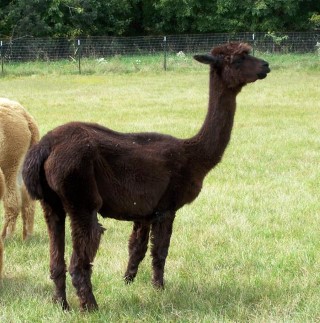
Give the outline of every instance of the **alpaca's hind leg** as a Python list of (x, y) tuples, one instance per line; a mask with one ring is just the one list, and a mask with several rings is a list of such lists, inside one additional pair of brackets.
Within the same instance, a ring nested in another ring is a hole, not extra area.
[(0, 238), (0, 279), (2, 278), (3, 264), (3, 257), (4, 247), (3, 242), (1, 236)]
[(124, 277), (126, 283), (132, 283), (137, 273), (139, 264), (144, 258), (147, 250), (149, 237), (150, 225), (151, 224), (147, 224), (138, 222), (134, 222), (133, 229), (129, 241), (128, 245), (129, 253), (129, 260), (127, 268)]
[(69, 306), (66, 299), (66, 266), (64, 257), (65, 249), (65, 219), (66, 215), (62, 208), (62, 206), (58, 208), (53, 209), (48, 203), (42, 202), (44, 214), (48, 229), (50, 244), (50, 278), (54, 281), (55, 287), (54, 301), (59, 302), (64, 310), (68, 310)]
[(30, 236), (31, 236), (33, 232), (34, 222), (35, 205), (35, 201), (32, 200), (26, 190), (25, 186), (23, 185), (21, 189), (22, 201), (21, 211), (22, 215), (23, 225), (23, 240), (24, 240)]
[(168, 252), (175, 214), (172, 212), (168, 212), (165, 217), (162, 221), (153, 223), (151, 229), (151, 238), (152, 246), (151, 253), (152, 257), (153, 277), (152, 281), (154, 286), (158, 288), (164, 288), (164, 270), (166, 259)]
[(3, 197), (5, 192), (5, 178), (2, 170), (0, 167), (0, 201)]
[(100, 243), (101, 236), (104, 230), (100, 224), (98, 223), (96, 211), (86, 213), (82, 211), (77, 213), (70, 213), (72, 232), (73, 251), (70, 264), (69, 271), (72, 278), (72, 282), (77, 292), (80, 302), (81, 310), (94, 310), (98, 308), (98, 306), (92, 291), (91, 277), (92, 271), (92, 263), (94, 259)]
[(13, 234), (15, 229), (16, 223), (17, 218), (20, 211), (21, 201), (21, 196), (20, 191), (16, 182), (16, 173), (14, 173), (6, 176), (6, 189), (5, 194), (3, 199), (3, 203), (5, 211), (4, 223), (2, 233), (2, 237), (3, 239)]

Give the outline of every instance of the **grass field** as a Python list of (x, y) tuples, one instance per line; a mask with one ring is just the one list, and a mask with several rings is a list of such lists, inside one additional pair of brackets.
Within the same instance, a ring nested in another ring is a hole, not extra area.
[[(124, 56), (118, 55), (110, 57), (94, 59), (90, 58), (82, 58), (80, 64), (80, 70), (81, 74), (88, 75), (98, 74), (100, 75), (118, 73), (124, 74), (140, 72), (163, 72), (164, 68), (164, 59), (163, 54), (152, 54), (154, 55), (136, 56)], [(0, 77), (26, 76), (39, 75), (45, 76), (50, 75), (74, 75), (79, 74), (79, 61), (73, 57), (68, 60), (50, 61), (18, 62), (4, 61), (3, 72), (0, 72)], [(314, 53), (304, 54), (285, 54), (287, 55), (264, 53), (257, 52), (256, 56), (262, 56), (272, 64), (273, 68), (290, 68), (294, 67), (295, 70), (312, 70), (310, 71), (320, 70), (319, 55)], [(176, 71), (197, 70), (202, 69), (201, 65), (193, 59), (191, 54), (180, 56), (174, 53), (170, 53), (166, 58), (166, 66), (168, 71)]]
[[(212, 171), (205, 180), (203, 191), (194, 203), (183, 208), (178, 212), (166, 267), (166, 289), (160, 292), (153, 289), (150, 282), (151, 275), (150, 256), (143, 260), (135, 283), (127, 287), (122, 280), (127, 260), (127, 242), (131, 229), (130, 223), (104, 219), (100, 221), (106, 229), (96, 259), (92, 278), (95, 293), (100, 309), (94, 313), (79, 313), (77, 297), (68, 276), (67, 283), (67, 294), (72, 310), (66, 313), (51, 301), (54, 286), (49, 277), (48, 239), (41, 209), (37, 208), (34, 237), (24, 243), (21, 238), (21, 219), (14, 238), (6, 240), (4, 278), (0, 286), (0, 322), (212, 322), (216, 321), (259, 322), (314, 322), (320, 320), (320, 203), (319, 194), (320, 172), (320, 122), (319, 59), (316, 55), (312, 62), (303, 56), (287, 59), (270, 57), (272, 71), (266, 79), (247, 86), (240, 92), (232, 137), (221, 164)], [(133, 73), (80, 75), (29, 73), (22, 77), (8, 76), (0, 78), (0, 95), (20, 101), (37, 120), (42, 135), (55, 126), (71, 120), (81, 120), (98, 122), (119, 131), (153, 131), (171, 134), (182, 138), (192, 136), (200, 128), (206, 112), (208, 91), (208, 70), (204, 67), (164, 72), (158, 69)], [(70, 234), (68, 238), (67, 263), (70, 258)]]

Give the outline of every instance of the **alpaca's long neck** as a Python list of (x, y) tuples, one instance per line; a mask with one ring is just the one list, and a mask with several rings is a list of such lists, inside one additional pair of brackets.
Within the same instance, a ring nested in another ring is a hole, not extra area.
[(225, 150), (229, 142), (234, 120), (234, 116), (236, 109), (236, 96), (240, 89), (235, 90), (226, 88), (218, 75), (211, 69), (210, 76), (209, 102), (208, 111), (204, 123), (199, 132), (193, 137), (186, 141), (190, 158), (197, 164), (196, 167), (202, 169), (204, 173), (208, 172), (211, 169), (220, 161)]

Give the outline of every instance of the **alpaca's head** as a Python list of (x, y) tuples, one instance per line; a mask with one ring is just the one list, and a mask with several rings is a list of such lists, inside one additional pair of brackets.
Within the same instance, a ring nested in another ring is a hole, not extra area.
[(249, 54), (251, 49), (250, 45), (243, 43), (235, 43), (233, 42), (213, 48), (209, 54), (199, 55), (195, 55), (194, 58), (198, 61), (205, 64), (210, 64), (212, 70), (219, 76), (227, 88), (240, 88), (246, 84), (251, 82), (255, 82), (256, 80), (265, 78), (270, 71), (269, 64), (265, 61), (252, 56)]

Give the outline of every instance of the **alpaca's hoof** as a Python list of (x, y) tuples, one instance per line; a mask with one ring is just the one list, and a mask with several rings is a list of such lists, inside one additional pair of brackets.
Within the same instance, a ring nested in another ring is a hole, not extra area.
[(91, 304), (88, 304), (81, 306), (80, 309), (82, 312), (93, 312), (98, 310), (98, 305)]
[(95, 300), (96, 299), (92, 299), (92, 300), (85, 303), (81, 303), (80, 308), (81, 311), (86, 312), (92, 312), (98, 310), (98, 305)]
[(8, 236), (6, 228), (4, 228), (1, 234), (1, 235), (2, 240), (6, 240), (4, 239), (8, 238)]
[(33, 230), (31, 229), (23, 228), (22, 237), (24, 241), (30, 238), (33, 234)]
[(126, 284), (130, 284), (134, 282), (135, 276), (135, 275), (126, 274), (124, 277), (124, 280)]
[(65, 311), (70, 311), (70, 307), (68, 303), (66, 302), (68, 301), (65, 301), (61, 303), (62, 309)]
[(70, 307), (66, 299), (64, 298), (59, 297), (57, 296), (53, 296), (53, 300), (55, 303), (59, 303), (64, 311), (69, 311), (70, 309)]
[(32, 235), (31, 233), (23, 233), (22, 239), (24, 240), (22, 241), (25, 241), (29, 239)]
[(13, 225), (8, 225), (6, 229), (5, 231), (4, 229), (3, 235), (5, 235), (5, 238), (9, 238), (13, 236), (15, 231), (15, 224)]
[(6, 240), (11, 238), (14, 236), (12, 234), (4, 232), (4, 234), (3, 232), (1, 236), (2, 240)]
[(155, 289), (160, 290), (164, 290), (164, 282), (162, 281), (156, 280), (152, 280), (152, 284)]

